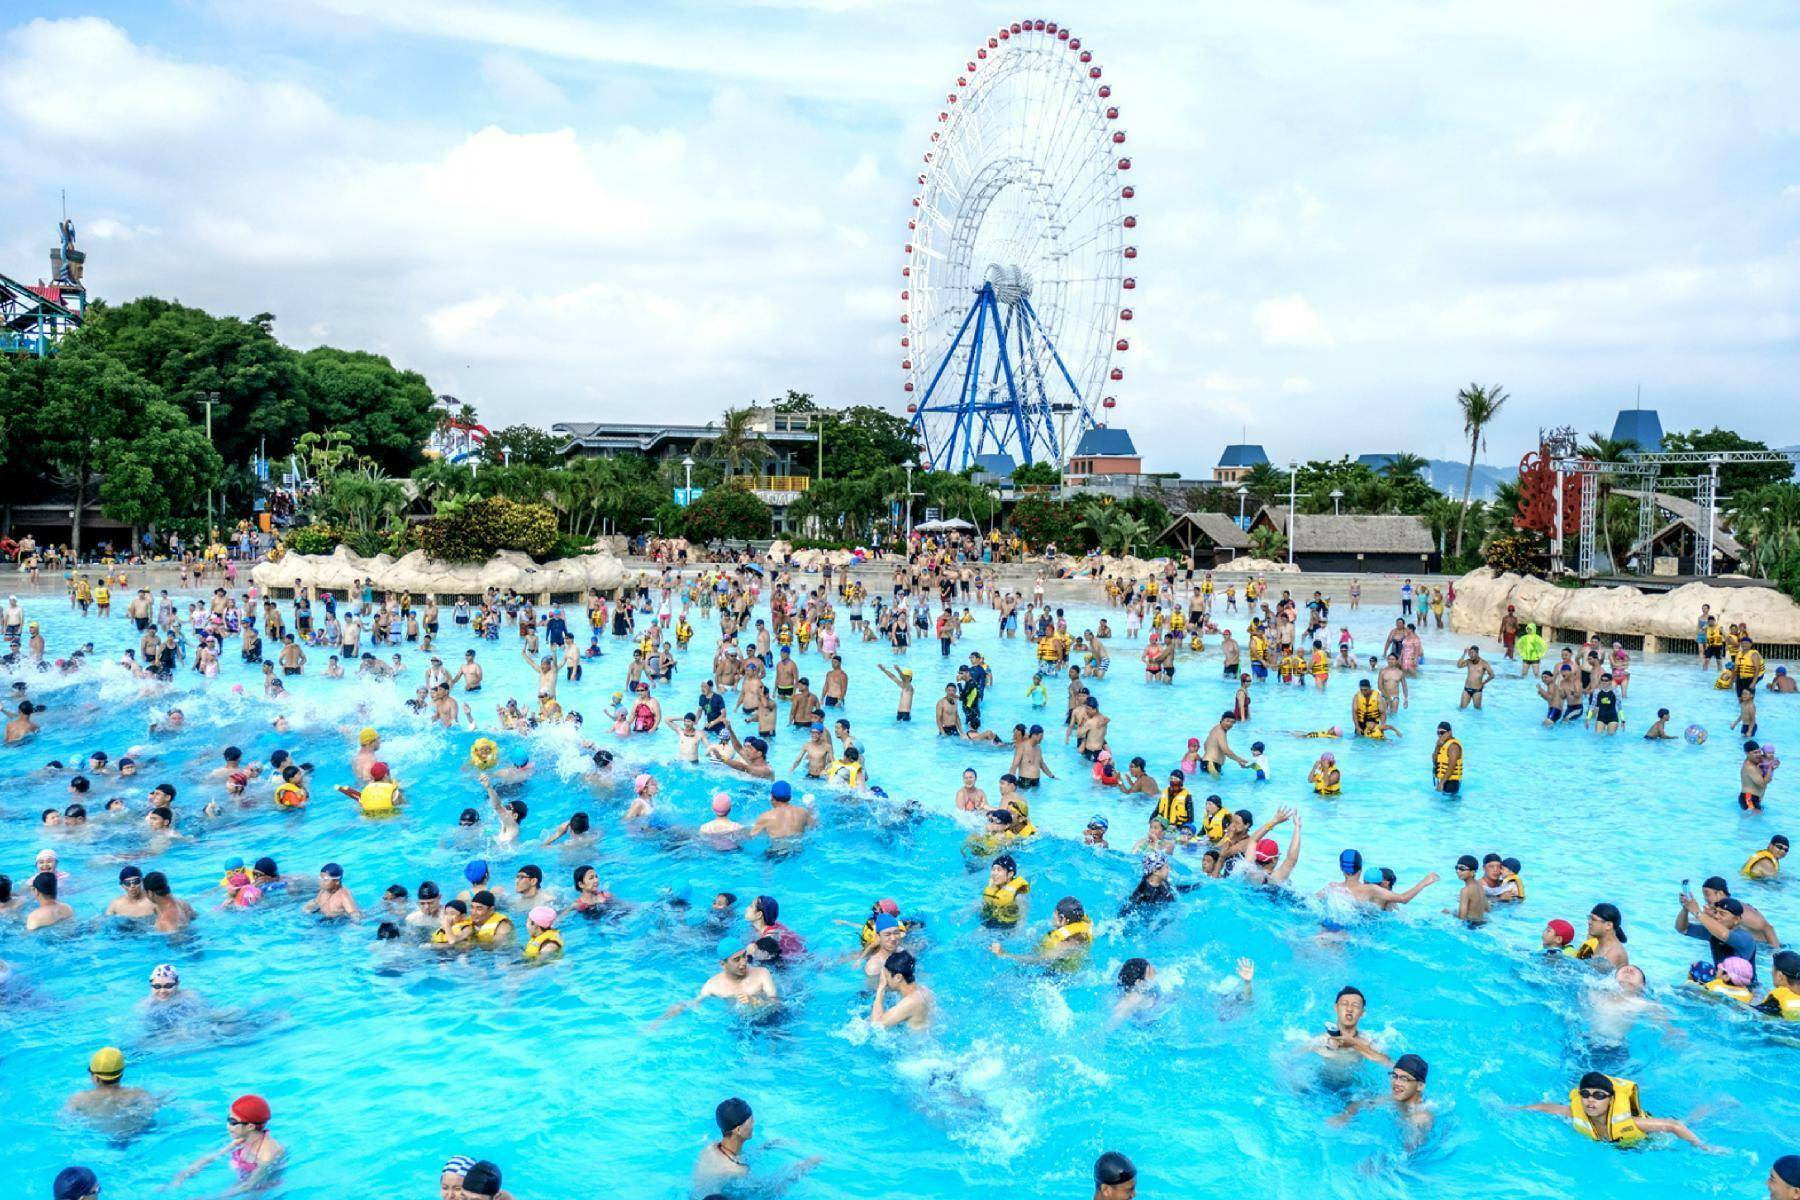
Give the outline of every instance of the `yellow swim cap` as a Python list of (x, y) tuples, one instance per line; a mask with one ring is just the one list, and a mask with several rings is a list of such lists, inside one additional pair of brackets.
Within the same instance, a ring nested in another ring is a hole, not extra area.
[(359, 744), (364, 746), (372, 744), (379, 740), (379, 733), (373, 726), (364, 726), (359, 733)]
[(115, 1047), (107, 1046), (97, 1051), (90, 1057), (89, 1068), (90, 1072), (99, 1079), (109, 1082), (119, 1080), (125, 1069), (126, 1061), (122, 1051)]

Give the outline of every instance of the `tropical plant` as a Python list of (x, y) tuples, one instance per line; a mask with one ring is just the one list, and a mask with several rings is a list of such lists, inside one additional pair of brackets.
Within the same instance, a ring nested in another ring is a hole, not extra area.
[(1288, 539), (1284, 533), (1265, 525), (1252, 529), (1249, 535), (1252, 554), (1257, 557), (1272, 561), (1284, 560), (1288, 552)]
[(340, 527), (348, 535), (382, 532), (399, 521), (405, 511), (406, 493), (399, 483), (386, 478), (374, 463), (363, 463), (353, 468), (337, 470), (324, 477), (320, 493), (313, 506), (314, 515)]
[(503, 550), (516, 551), (541, 559), (554, 551), (559, 537), (555, 513), (546, 503), (520, 503), (503, 496), (495, 496), (465, 504), (455, 515), (427, 520), (414, 529), (419, 546), (431, 557), (450, 562), (480, 562)]
[(1429, 466), (1429, 460), (1422, 456), (1409, 452), (1401, 452), (1393, 455), (1381, 469), (1382, 476), (1390, 480), (1413, 479), (1422, 479), (1423, 473)]
[(764, 501), (743, 487), (728, 485), (708, 490), (684, 510), (684, 532), (689, 540), (705, 544), (726, 540), (748, 540), (768, 537), (772, 524), (772, 510)]
[(1247, 470), (1239, 485), (1248, 490), (1252, 504), (1258, 506), (1275, 503), (1285, 499), (1290, 487), (1289, 473), (1269, 463), (1257, 463)]
[(1511, 532), (1490, 538), (1484, 552), (1484, 563), (1497, 574), (1542, 575), (1542, 564), (1546, 544), (1541, 536), (1530, 532)]
[(1478, 453), (1485, 448), (1485, 429), (1496, 417), (1509, 398), (1499, 385), (1481, 385), (1472, 383), (1467, 387), (1460, 390), (1456, 398), (1463, 421), (1463, 433), (1470, 438), (1470, 454), (1466, 473), (1463, 500), (1464, 513), (1458, 519), (1453, 555), (1458, 559), (1462, 557), (1466, 517), (1472, 494), (1474, 470)]
[(1789, 483), (1776, 483), (1753, 489), (1736, 497), (1732, 513), (1733, 530), (1747, 549), (1747, 563), (1761, 575), (1775, 582), (1789, 595), (1800, 600), (1800, 486)]
[(323, 480), (351, 462), (356, 453), (348, 434), (340, 429), (331, 428), (323, 430), (310, 430), (302, 434), (295, 443), (294, 452), (299, 461), (305, 465), (309, 474), (319, 480)]
[(770, 457), (770, 443), (754, 428), (755, 410), (750, 408), (731, 408), (727, 407), (712, 435), (696, 443), (695, 454), (721, 463), (727, 480), (740, 472), (747, 465), (759, 469)]

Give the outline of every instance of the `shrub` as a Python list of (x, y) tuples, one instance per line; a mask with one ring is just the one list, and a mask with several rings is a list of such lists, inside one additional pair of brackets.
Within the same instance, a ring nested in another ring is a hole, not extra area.
[(558, 543), (556, 514), (549, 506), (537, 503), (521, 503), (499, 495), (464, 505), (458, 512), (417, 525), (414, 537), (420, 548), (433, 558), (454, 562), (482, 562), (502, 550), (519, 551), (539, 560), (549, 555)]
[(706, 544), (721, 540), (752, 540), (769, 536), (772, 523), (772, 511), (766, 503), (749, 491), (731, 485), (709, 489), (684, 511), (684, 534), (690, 541)]
[(1011, 520), (1013, 529), (1034, 549), (1040, 550), (1053, 541), (1064, 551), (1078, 551), (1082, 545), (1082, 532), (1079, 528), (1080, 516), (1074, 505), (1037, 496), (1028, 496), (1015, 506)]
[(286, 549), (298, 554), (315, 555), (329, 554), (342, 540), (341, 536), (331, 525), (315, 524), (292, 529), (283, 538)]
[(1497, 574), (1510, 573), (1522, 575), (1543, 575), (1539, 559), (1541, 547), (1540, 539), (1522, 532), (1495, 536), (1489, 542), (1485, 550), (1485, 565)]

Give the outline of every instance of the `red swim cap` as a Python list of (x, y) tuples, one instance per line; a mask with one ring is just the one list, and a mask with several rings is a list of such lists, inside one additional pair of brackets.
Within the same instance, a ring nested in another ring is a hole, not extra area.
[(1548, 921), (1548, 927), (1564, 945), (1572, 944), (1575, 934), (1574, 928), (1571, 923), (1559, 918)]
[(379, 781), (387, 779), (389, 774), (389, 769), (386, 763), (380, 762), (374, 762), (370, 768), (370, 778), (374, 781)]
[(1278, 857), (1280, 849), (1279, 845), (1274, 839), (1264, 838), (1257, 843), (1255, 850), (1257, 860), (1261, 862), (1269, 861)]
[(272, 1114), (270, 1106), (263, 1097), (253, 1094), (247, 1094), (236, 1099), (229, 1108), (230, 1115), (237, 1120), (255, 1125), (265, 1125), (270, 1121)]

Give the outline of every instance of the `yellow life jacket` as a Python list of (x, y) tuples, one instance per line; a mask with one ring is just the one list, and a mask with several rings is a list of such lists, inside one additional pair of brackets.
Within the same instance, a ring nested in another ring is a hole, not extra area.
[(1311, 670), (1314, 675), (1322, 678), (1329, 675), (1330, 667), (1330, 659), (1326, 652), (1321, 649), (1312, 652), (1310, 659)]
[(1765, 861), (1774, 865), (1776, 869), (1775, 874), (1779, 874), (1780, 859), (1768, 847), (1754, 852), (1745, 862), (1741, 868), (1741, 874), (1747, 878), (1772, 878), (1776, 875), (1762, 876), (1753, 874), (1754, 868), (1760, 863)]
[(1279, 678), (1284, 682), (1292, 681), (1304, 671), (1304, 662), (1297, 656), (1290, 653), (1282, 657), (1278, 663), (1278, 670)]
[(983, 889), (983, 902), (992, 918), (1006, 924), (1016, 923), (1019, 918), (1018, 897), (1031, 891), (1028, 880), (1021, 875), (1016, 875), (1005, 883), (997, 886), (990, 883)]
[(828, 776), (832, 781), (842, 783), (853, 789), (861, 785), (863, 773), (862, 763), (839, 759), (834, 761), (828, 772)]
[(535, 959), (547, 953), (561, 954), (564, 944), (560, 932), (554, 928), (549, 928), (531, 936), (523, 949), (523, 956), (528, 959)]
[(1723, 632), (1715, 623), (1707, 625), (1705, 641), (1707, 645), (1711, 646), (1715, 645), (1722, 646), (1724, 642)]
[(1752, 993), (1748, 987), (1733, 984), (1722, 978), (1717, 977), (1703, 985), (1703, 989), (1711, 993), (1747, 1004), (1752, 1001)]
[(1327, 782), (1328, 772), (1322, 769), (1311, 774), (1311, 782), (1315, 793), (1328, 796), (1341, 794), (1341, 770), (1338, 780), (1334, 782)]
[(305, 806), (307, 799), (306, 793), (299, 785), (284, 781), (275, 788), (274, 801), (278, 807), (287, 808), (297, 808)]
[(1085, 917), (1052, 929), (1045, 935), (1040, 944), (1040, 950), (1048, 951), (1073, 940), (1088, 943), (1092, 941), (1092, 923), (1088, 918)]
[(1646, 1115), (1640, 1101), (1636, 1084), (1609, 1076), (1613, 1084), (1614, 1090), (1605, 1131), (1596, 1131), (1581, 1103), (1578, 1089), (1571, 1089), (1570, 1096), (1571, 1118), (1577, 1130), (1592, 1140), (1630, 1145), (1644, 1139), (1647, 1135), (1636, 1123), (1636, 1119)]
[(1760, 652), (1752, 650), (1741, 654), (1736, 658), (1736, 669), (1737, 677), (1741, 679), (1756, 679), (1764, 672)]
[(397, 810), (394, 797), (398, 789), (396, 784), (388, 780), (370, 782), (363, 787), (357, 799), (364, 816), (382, 816), (394, 814)]
[(683, 644), (687, 643), (693, 637), (693, 629), (689, 623), (684, 620), (677, 624), (676, 631), (676, 635), (677, 641)]
[(1507, 871), (1503, 876), (1503, 881), (1512, 884), (1515, 890), (1515, 901), (1523, 901), (1526, 897), (1526, 886), (1517, 872)]
[(776, 641), (780, 645), (791, 645), (793, 638), (792, 630), (788, 625), (784, 624), (778, 629)]
[(1463, 776), (1464, 761), (1460, 754), (1453, 764), (1450, 760), (1450, 748), (1455, 747), (1460, 753), (1462, 746), (1459, 739), (1451, 737), (1442, 745), (1437, 748), (1434, 754), (1437, 778), (1445, 782), (1460, 780)]
[(1770, 990), (1758, 1008), (1774, 1003), (1775, 1011), (1769, 1013), (1786, 1020), (1800, 1021), (1800, 994), (1786, 987), (1778, 987)]
[(1231, 814), (1229, 810), (1222, 807), (1219, 811), (1205, 818), (1202, 831), (1207, 839), (1215, 844), (1224, 841), (1227, 823)]
[(1183, 824), (1191, 823), (1193, 818), (1193, 806), (1190, 792), (1185, 787), (1177, 791), (1166, 789), (1161, 793), (1154, 813), (1165, 825), (1171, 829)]
[(483, 945), (492, 945), (501, 926), (509, 922), (509, 917), (499, 912), (494, 912), (482, 921), (480, 925), (474, 927), (475, 941)]
[(1053, 636), (1046, 636), (1038, 641), (1037, 656), (1040, 661), (1053, 662), (1057, 660), (1058, 646), (1057, 639)]
[(1732, 687), (1735, 674), (1733, 667), (1727, 666), (1720, 673), (1713, 685), (1716, 690), (1727, 690)]
[[(449, 941), (449, 935), (444, 929), (440, 928), (432, 932), (431, 943), (437, 945), (447, 945)], [(460, 930), (469, 928), (471, 923), (467, 918), (452, 923), (452, 928)]]
[(1185, 630), (1186, 626), (1186, 622), (1185, 618), (1181, 612), (1177, 611), (1170, 615), (1169, 624), (1170, 632), (1179, 633)]
[(1359, 690), (1353, 700), (1353, 717), (1359, 730), (1365, 730), (1370, 722), (1375, 725), (1377, 733), (1365, 736), (1377, 736), (1382, 712), (1382, 702), (1379, 693), (1372, 691), (1365, 695)]
[(1580, 943), (1564, 948), (1563, 953), (1573, 958), (1585, 960), (1593, 957), (1598, 949), (1599, 943), (1597, 937), (1589, 936)]
[(1203, 579), (1201, 586), (1201, 591), (1203, 595), (1212, 595), (1214, 591), (1214, 585), (1211, 579)]
[(1267, 642), (1262, 636), (1253, 634), (1249, 640), (1249, 648), (1250, 656), (1253, 661), (1263, 661), (1267, 652)]

